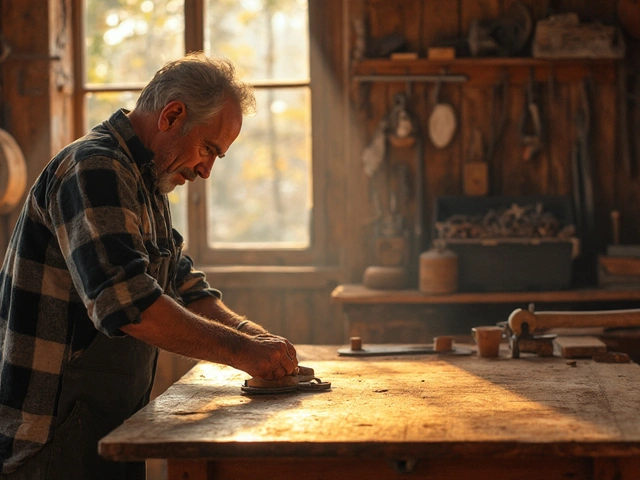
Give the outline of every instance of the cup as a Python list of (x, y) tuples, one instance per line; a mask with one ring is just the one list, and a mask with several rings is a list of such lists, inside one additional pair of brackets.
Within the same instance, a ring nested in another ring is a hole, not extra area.
[(480, 326), (472, 328), (472, 335), (478, 346), (478, 355), (485, 358), (498, 357), (499, 355), (499, 348), (502, 338), (503, 328), (496, 326)]

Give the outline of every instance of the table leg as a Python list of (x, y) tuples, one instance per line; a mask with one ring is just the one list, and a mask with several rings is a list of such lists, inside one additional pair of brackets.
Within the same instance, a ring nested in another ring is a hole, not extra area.
[(594, 457), (593, 462), (593, 478), (601, 480), (633, 480), (637, 478), (640, 470), (640, 457)]
[(208, 473), (209, 469), (207, 460), (167, 459), (167, 480), (208, 480)]

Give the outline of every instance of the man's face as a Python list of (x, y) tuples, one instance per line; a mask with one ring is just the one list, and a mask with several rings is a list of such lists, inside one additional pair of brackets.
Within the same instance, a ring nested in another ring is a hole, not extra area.
[(216, 158), (224, 156), (229, 147), (237, 137), (242, 125), (242, 114), (239, 106), (231, 102), (227, 102), (223, 108), (208, 124), (195, 126), (186, 134), (180, 133), (186, 117), (179, 114), (172, 120), (170, 114), (166, 123), (167, 128), (162, 133), (162, 139), (154, 149), (159, 191), (164, 194), (171, 192), (178, 185), (182, 185), (187, 181), (194, 181), (198, 176), (204, 179), (208, 178)]

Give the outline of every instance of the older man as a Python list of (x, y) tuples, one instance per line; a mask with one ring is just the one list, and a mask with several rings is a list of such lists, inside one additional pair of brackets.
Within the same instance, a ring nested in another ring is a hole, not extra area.
[(14, 232), (0, 274), (0, 348), (0, 465), (3, 479), (97, 479), (144, 478), (144, 464), (122, 464), (103, 461), (97, 454), (97, 441), (147, 402), (155, 369), (158, 348), (199, 359), (230, 365), (258, 378), (275, 379), (294, 372), (297, 366), (296, 350), (286, 339), (271, 334), (227, 308), (220, 299), (220, 292), (209, 287), (202, 272), (194, 270), (191, 259), (181, 254), (182, 236), (172, 228), (167, 193), (187, 181), (208, 177), (216, 159), (223, 157), (241, 130), (243, 115), (252, 111), (255, 102), (251, 88), (237, 79), (230, 62), (192, 54), (163, 66), (143, 90), (133, 111), (120, 110), (82, 138), (64, 148), (49, 163), (29, 193)]

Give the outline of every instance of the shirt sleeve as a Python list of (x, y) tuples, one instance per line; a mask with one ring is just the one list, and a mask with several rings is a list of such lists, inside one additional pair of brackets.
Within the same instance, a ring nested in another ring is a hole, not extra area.
[(207, 296), (216, 297), (221, 299), (222, 295), (220, 291), (211, 287), (207, 281), (204, 272), (194, 269), (193, 261), (188, 255), (182, 255), (179, 260), (177, 268), (176, 281), (177, 291), (185, 305), (186, 305)]
[(58, 186), (53, 190), (48, 208), (56, 233), (60, 248), (64, 256), (75, 287), (97, 329), (110, 336), (122, 334), (118, 329), (123, 325), (140, 322), (140, 313), (152, 304), (162, 293), (160, 286), (147, 271), (150, 261), (141, 226), (149, 222), (149, 209), (145, 207), (145, 201), (139, 190), (139, 179), (131, 168), (112, 158), (98, 156), (83, 159), (62, 175)]

